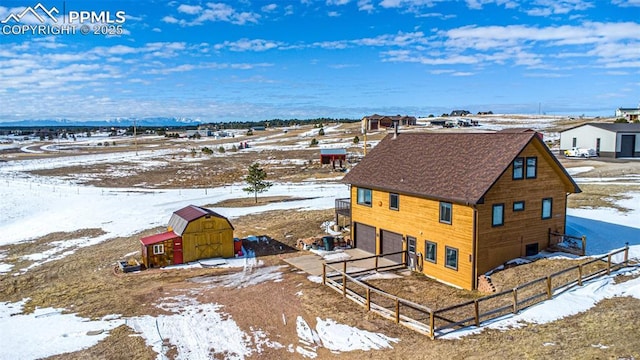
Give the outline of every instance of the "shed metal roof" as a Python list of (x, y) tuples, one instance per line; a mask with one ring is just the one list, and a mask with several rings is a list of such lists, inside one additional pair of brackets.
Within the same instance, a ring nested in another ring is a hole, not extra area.
[(321, 155), (346, 155), (346, 149), (321, 149), (320, 152)]
[(186, 207), (181, 209), (174, 212), (171, 217), (168, 224), (176, 234), (182, 236), (189, 222), (193, 221), (200, 218), (204, 216), (212, 216), (221, 218), (227, 221), (232, 228), (233, 227), (229, 220), (225, 217), (211, 210), (193, 205), (190, 205)]
[(140, 241), (142, 244), (146, 246), (177, 238), (181, 237), (172, 231), (168, 231), (166, 232), (149, 236), (141, 238)]

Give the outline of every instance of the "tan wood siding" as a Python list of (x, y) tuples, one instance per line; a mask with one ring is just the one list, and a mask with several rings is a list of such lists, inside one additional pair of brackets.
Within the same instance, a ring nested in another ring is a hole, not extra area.
[[(143, 258), (143, 264), (148, 268), (154, 268), (167, 266), (173, 264), (173, 239), (160, 242), (156, 244), (148, 245), (146, 247), (147, 256)], [(154, 254), (153, 249), (154, 245), (164, 245), (164, 254)]]
[[(437, 263), (424, 262), (423, 273), (444, 282), (464, 288), (469, 289), (474, 286), (471, 257), (472, 253), (473, 219), (473, 207), (453, 203), (452, 210), (452, 224), (444, 224), (439, 222), (439, 201), (399, 194), (399, 210), (393, 210), (389, 209), (389, 192), (372, 189), (372, 206), (357, 205), (357, 187), (352, 185), (351, 190), (352, 222), (358, 222), (375, 226), (378, 235), (382, 229), (401, 234), (405, 237), (410, 236), (417, 238), (416, 251), (425, 254), (424, 239), (437, 243)], [(445, 245), (458, 249), (458, 269), (454, 270), (445, 267)], [(376, 245), (376, 253), (381, 254), (379, 238)]]
[(213, 216), (209, 217), (205, 216), (190, 222), (187, 226), (183, 234), (183, 261), (184, 263), (206, 258), (221, 257), (228, 258), (234, 256), (233, 232), (232, 227), (226, 219)]
[[(564, 232), (565, 222), (567, 184), (558, 175), (559, 169), (553, 160), (545, 153), (540, 151), (535, 142), (529, 144), (518, 157), (537, 157), (537, 175), (535, 179), (512, 180), (513, 165), (509, 167), (484, 197), (484, 204), (477, 205), (478, 213), (478, 275), (494, 268), (509, 260), (525, 255), (525, 248), (527, 244), (537, 243), (540, 251), (548, 246), (548, 230)], [(504, 225), (492, 227), (492, 213), (494, 204), (504, 204)], [(543, 198), (552, 198), (552, 219), (542, 219), (542, 202)], [(513, 201), (524, 201), (526, 208), (522, 211), (513, 211)], [(523, 170), (526, 174), (526, 159)]]

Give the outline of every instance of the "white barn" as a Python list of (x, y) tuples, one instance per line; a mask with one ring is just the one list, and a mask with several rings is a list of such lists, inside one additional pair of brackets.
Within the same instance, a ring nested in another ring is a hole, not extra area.
[(589, 123), (564, 130), (560, 134), (560, 152), (563, 152), (574, 147), (595, 149), (599, 156), (619, 158), (622, 157), (640, 157), (640, 123)]

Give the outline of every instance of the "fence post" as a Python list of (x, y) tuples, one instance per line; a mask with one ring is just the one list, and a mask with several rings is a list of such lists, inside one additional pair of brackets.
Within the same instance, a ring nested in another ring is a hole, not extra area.
[(474, 301), (474, 308), (475, 326), (478, 327), (479, 327), (480, 323), (479, 318), (479, 304), (477, 299), (475, 300)]
[(548, 299), (552, 299), (552, 282), (551, 277), (549, 274), (547, 277), (547, 293)]
[(323, 262), (322, 267), (322, 284), (325, 285), (326, 285), (326, 263)]
[(582, 238), (582, 256), (585, 256), (586, 254), (586, 235), (583, 235)]
[(607, 257), (607, 275), (609, 275), (611, 270), (611, 253), (609, 253)]
[(395, 308), (395, 322), (398, 323), (400, 322), (400, 305), (399, 298), (396, 297)]
[(346, 297), (346, 291), (347, 287), (346, 280), (347, 282), (346, 273), (343, 272), (342, 276), (343, 286), (343, 296)]
[(435, 337), (435, 315), (433, 310), (431, 310), (430, 313), (430, 317), (429, 321), (430, 325), (430, 338), (433, 340)]
[(371, 309), (371, 296), (370, 294), (371, 292), (369, 287), (367, 287), (366, 290), (366, 305), (367, 311), (370, 311)]
[(624, 258), (624, 262), (625, 266), (628, 266), (628, 262), (629, 244), (628, 242), (625, 243)]
[(582, 264), (579, 264), (578, 267), (579, 272), (578, 283), (579, 286), (582, 286), (582, 275), (583, 273)]
[(345, 261), (347, 260), (343, 261), (343, 273), (345, 273), (346, 275), (347, 271), (347, 261)]
[(513, 313), (516, 314), (517, 312), (518, 307), (517, 306), (518, 299), (517, 298), (517, 288), (513, 288), (513, 292), (512, 290), (513, 296)]
[(376, 273), (378, 270), (378, 259), (379, 259), (378, 255), (375, 255), (374, 262), (374, 266)]

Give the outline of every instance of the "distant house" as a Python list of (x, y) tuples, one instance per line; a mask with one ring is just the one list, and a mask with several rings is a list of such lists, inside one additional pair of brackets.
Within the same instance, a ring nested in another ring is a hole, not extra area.
[(480, 111), (476, 114), (481, 116), (486, 115), (493, 115), (493, 112), (491, 111)]
[(338, 162), (339, 167), (342, 168), (343, 166), (343, 162), (346, 162), (346, 153), (347, 155), (346, 149), (320, 149), (320, 159), (322, 165), (328, 164), (332, 164), (333, 168), (336, 169), (336, 162)]
[[(579, 188), (548, 148), (534, 132), (517, 133), (404, 133), (386, 136), (369, 154), (344, 177), (343, 182), (350, 184), (351, 235), (356, 247), (375, 254), (387, 254), (405, 250), (410, 268), (440, 281), (467, 289), (476, 289), (479, 276), (511, 259), (533, 255), (554, 244), (549, 232), (565, 233), (566, 195), (580, 192)], [(401, 254), (396, 256), (396, 260), (403, 259)]]
[(411, 126), (416, 125), (417, 121), (416, 117), (410, 116), (400, 116), (402, 115), (391, 116), (374, 114), (374, 115), (367, 116), (363, 117), (362, 122), (362, 128), (363, 132), (368, 131), (373, 131), (385, 128), (390, 128), (394, 127), (395, 122), (400, 126)]
[(173, 213), (169, 221), (167, 232), (141, 238), (143, 264), (148, 268), (159, 267), (190, 262), (202, 259), (218, 257), (228, 258), (234, 256), (233, 226), (227, 218), (212, 211), (198, 206), (190, 205)]
[(450, 116), (466, 116), (472, 114), (469, 111), (465, 110), (453, 110), (450, 114)]
[(582, 125), (570, 128), (560, 132), (560, 152), (576, 147), (580, 148), (595, 149), (598, 155), (604, 157), (612, 157), (616, 158), (625, 157), (640, 157), (640, 123), (587, 123)]
[(616, 108), (615, 116), (618, 118), (624, 118), (628, 120), (629, 121), (636, 121), (640, 120), (640, 108), (618, 108), (617, 110)]

